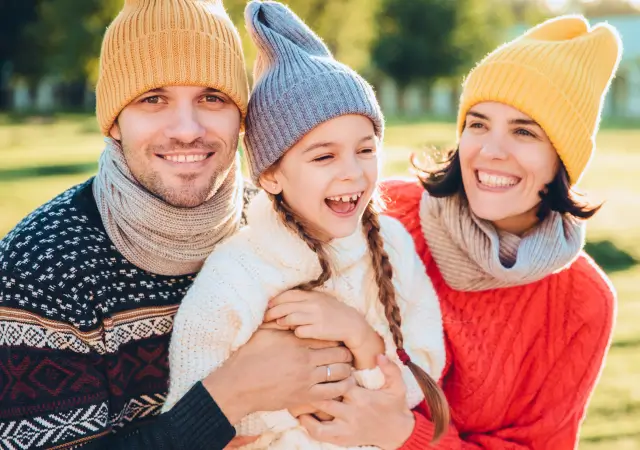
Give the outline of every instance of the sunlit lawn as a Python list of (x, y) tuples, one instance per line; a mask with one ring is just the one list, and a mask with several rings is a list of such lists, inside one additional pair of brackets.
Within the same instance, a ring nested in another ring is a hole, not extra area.
[[(590, 223), (589, 238), (592, 244), (605, 242), (604, 249), (612, 263), (608, 265), (610, 275), (619, 295), (619, 309), (614, 342), (598, 387), (592, 400), (582, 432), (580, 449), (595, 450), (613, 449), (620, 450), (640, 449), (640, 266), (632, 263), (616, 264), (629, 256), (640, 259), (640, 123), (638, 128), (602, 129), (598, 141), (598, 151), (581, 186), (596, 199), (607, 200), (602, 210)], [(4, 116), (0, 116), (0, 237), (10, 230), (22, 216), (68, 187), (87, 179), (93, 173), (103, 144), (92, 116), (62, 116), (50, 123), (31, 121), (13, 124)], [(446, 122), (420, 122), (407, 124), (391, 122), (387, 128), (385, 142), (386, 152), (385, 175), (407, 175), (409, 154), (431, 145), (441, 147), (450, 144), (455, 136), (454, 125)]]

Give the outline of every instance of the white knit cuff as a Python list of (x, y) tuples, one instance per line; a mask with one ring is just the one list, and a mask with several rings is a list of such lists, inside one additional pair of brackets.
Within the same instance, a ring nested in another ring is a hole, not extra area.
[(355, 370), (353, 374), (358, 385), (366, 389), (375, 390), (381, 389), (385, 383), (385, 379), (384, 375), (382, 371), (379, 367), (376, 367), (372, 369)]

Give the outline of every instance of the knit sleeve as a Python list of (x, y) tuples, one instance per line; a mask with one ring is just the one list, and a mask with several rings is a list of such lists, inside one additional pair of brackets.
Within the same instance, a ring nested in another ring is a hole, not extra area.
[[(459, 433), (455, 426), (451, 426), (448, 433), (439, 443), (440, 448), (467, 450), (475, 449), (498, 450), (535, 449), (572, 449), (577, 445), (579, 429), (585, 414), (588, 402), (601, 372), (605, 355), (609, 346), (615, 313), (615, 294), (603, 274), (594, 275), (592, 270), (588, 276), (580, 276), (572, 296), (566, 300), (577, 302), (588, 298), (591, 306), (586, 314), (582, 311), (582, 324), (567, 340), (562, 350), (555, 355), (554, 362), (538, 392), (528, 394), (534, 400), (518, 420), (512, 423), (505, 423), (490, 430), (480, 431), (465, 429)], [(433, 437), (434, 425), (428, 418), (426, 406), (415, 409), (418, 416), (413, 434), (400, 450), (411, 450), (424, 449)], [(459, 387), (449, 386), (444, 381), (445, 392)]]
[(167, 412), (194, 385), (220, 366), (237, 348), (246, 343), (262, 322), (267, 303), (269, 299), (260, 282), (260, 274), (256, 267), (258, 263), (250, 258), (242, 258), (243, 251), (235, 245), (238, 240), (233, 237), (217, 248), (209, 257), (183, 300), (175, 318), (169, 353), (169, 364), (170, 370), (169, 391), (164, 408)]

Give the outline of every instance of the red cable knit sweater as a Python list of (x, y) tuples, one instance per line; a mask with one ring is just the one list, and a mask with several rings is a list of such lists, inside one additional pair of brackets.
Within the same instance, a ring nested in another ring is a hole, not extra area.
[[(424, 190), (414, 182), (393, 180), (385, 183), (385, 192), (389, 199), (388, 214), (399, 219), (413, 236), (417, 249), (440, 297), (447, 347), (447, 361), (442, 382), (452, 412), (452, 427), (436, 448), (451, 449), (545, 449), (562, 450), (575, 448), (580, 424), (584, 416), (587, 403), (601, 370), (610, 340), (616, 305), (613, 288), (604, 274), (584, 252), (571, 266), (538, 282), (523, 286), (479, 292), (454, 291), (446, 285), (430, 253), (420, 226), (419, 203)], [(424, 410), (417, 409), (415, 430), (401, 450), (428, 449), (434, 428)]]

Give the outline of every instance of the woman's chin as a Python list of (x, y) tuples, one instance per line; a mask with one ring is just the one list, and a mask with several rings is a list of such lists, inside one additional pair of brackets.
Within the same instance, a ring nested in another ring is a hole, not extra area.
[(471, 206), (471, 210), (476, 217), (483, 220), (490, 222), (497, 222), (506, 220), (519, 214), (512, 211), (506, 211), (504, 207), (496, 206), (498, 207), (487, 207), (487, 205), (483, 205), (478, 207)]

